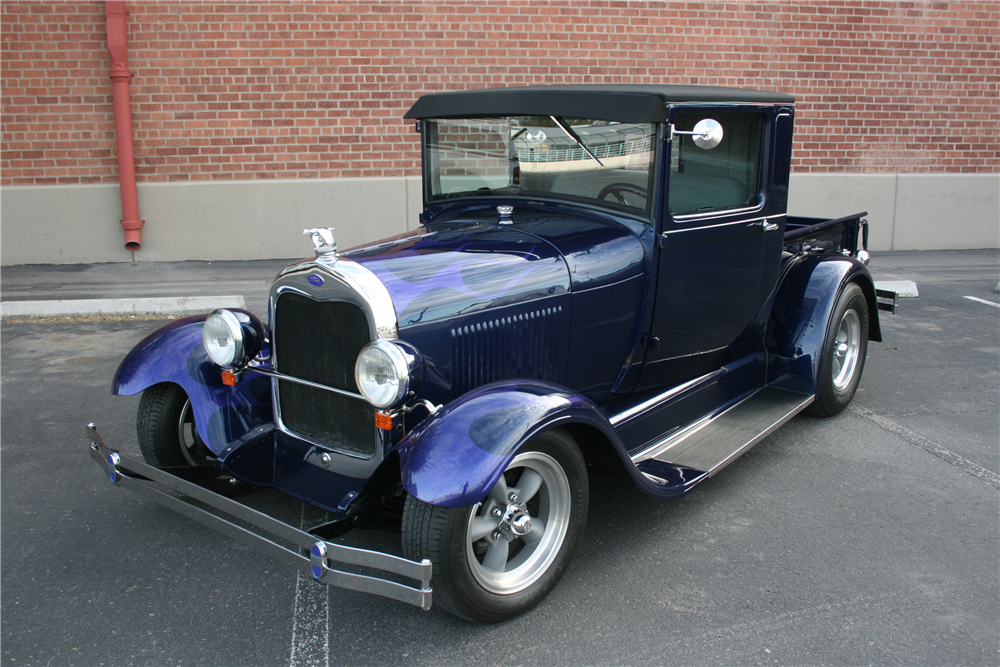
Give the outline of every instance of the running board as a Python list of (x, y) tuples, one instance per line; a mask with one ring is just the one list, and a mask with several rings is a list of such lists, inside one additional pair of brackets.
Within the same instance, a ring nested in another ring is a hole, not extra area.
[(687, 429), (653, 445), (633, 457), (633, 463), (642, 471), (644, 462), (652, 460), (707, 472), (711, 477), (811, 404), (815, 396), (769, 387), (765, 387), (724, 412), (713, 417), (699, 421)]

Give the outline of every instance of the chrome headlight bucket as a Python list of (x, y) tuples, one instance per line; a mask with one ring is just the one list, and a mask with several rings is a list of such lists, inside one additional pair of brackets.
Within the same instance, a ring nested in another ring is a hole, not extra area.
[(423, 369), (419, 354), (410, 346), (404, 343), (378, 339), (365, 346), (360, 352), (355, 365), (355, 379), (358, 389), (368, 402), (381, 409), (398, 408), (411, 392), (416, 393), (422, 381)]
[(260, 321), (247, 311), (219, 309), (213, 312), (206, 320), (202, 330), (203, 344), (210, 359), (220, 367), (229, 368), (243, 366), (259, 354), (264, 340), (264, 329)]

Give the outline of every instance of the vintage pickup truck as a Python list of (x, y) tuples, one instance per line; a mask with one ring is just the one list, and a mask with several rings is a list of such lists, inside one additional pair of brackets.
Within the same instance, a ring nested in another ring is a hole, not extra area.
[[(415, 232), (339, 253), (330, 228), (309, 229), (316, 255), (279, 273), (270, 292), (267, 323), (247, 311), (230, 310), (174, 321), (146, 338), (123, 360), (112, 385), (115, 395), (142, 394), (137, 421), (138, 444), (146, 463), (113, 451), (89, 424), (90, 451), (112, 481), (254, 545), (329, 584), (395, 598), (428, 609), (433, 601), (459, 617), (489, 622), (507, 619), (538, 604), (565, 573), (583, 531), (590, 499), (587, 472), (617, 460), (638, 487), (657, 499), (688, 493), (801, 411), (832, 417), (850, 403), (862, 375), (868, 340), (880, 340), (879, 309), (895, 309), (895, 294), (878, 292), (869, 273), (864, 213), (828, 220), (786, 216), (795, 107), (791, 95), (761, 91), (674, 85), (530, 87), (426, 94), (407, 112), (422, 140), (424, 208)], [(222, 475), (249, 485), (274, 488), (334, 513), (332, 521), (304, 531), (206, 488), (203, 480)], [(376, 525), (390, 512), (401, 513), (402, 556), (357, 549), (332, 541), (358, 525)]]

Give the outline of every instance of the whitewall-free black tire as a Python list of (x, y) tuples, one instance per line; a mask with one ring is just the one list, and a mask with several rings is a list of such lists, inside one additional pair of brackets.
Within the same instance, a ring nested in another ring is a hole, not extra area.
[(515, 616), (535, 606), (555, 587), (569, 565), (585, 526), (589, 492), (586, 465), (577, 445), (568, 434), (558, 429), (539, 434), (517, 454), (486, 498), (472, 507), (454, 508), (437, 507), (408, 496), (404, 509), (402, 535), (404, 556), (414, 560), (429, 558), (433, 563), (434, 603), (461, 618), (483, 622), (498, 622)]

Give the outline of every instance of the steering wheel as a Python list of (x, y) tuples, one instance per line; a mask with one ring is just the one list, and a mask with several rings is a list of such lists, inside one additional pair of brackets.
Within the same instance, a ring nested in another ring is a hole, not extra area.
[(480, 187), (474, 190), (465, 187), (457, 186), (450, 189), (448, 193), (444, 196), (447, 198), (452, 198), (464, 195), (475, 193), (479, 196), (490, 195), (494, 194), (494, 191), (488, 187)]
[(597, 196), (597, 200), (604, 200), (613, 195), (619, 204), (627, 206), (633, 206), (626, 201), (625, 193), (636, 195), (645, 199), (649, 196), (646, 188), (623, 182), (610, 184), (601, 189)]

